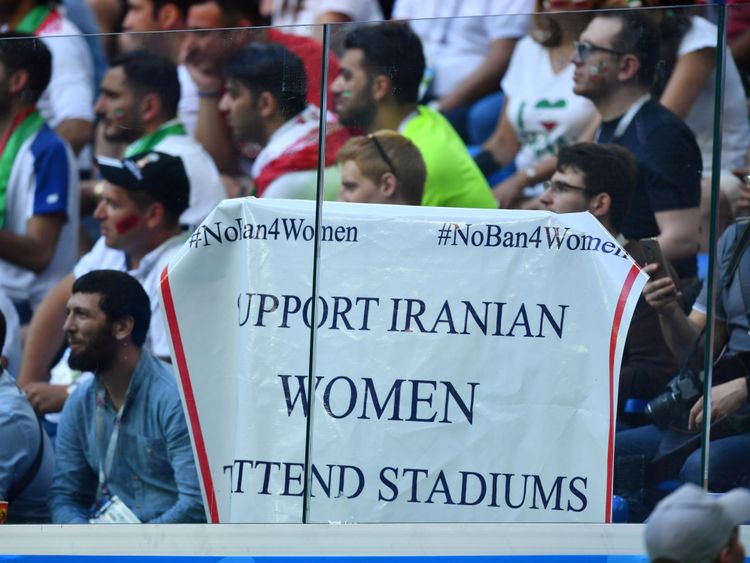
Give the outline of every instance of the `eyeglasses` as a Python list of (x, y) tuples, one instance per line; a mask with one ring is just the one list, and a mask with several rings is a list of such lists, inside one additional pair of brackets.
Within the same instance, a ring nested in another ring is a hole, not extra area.
[(595, 45), (587, 41), (576, 41), (573, 45), (573, 51), (575, 59), (583, 63), (585, 63), (593, 52), (598, 51), (620, 56), (626, 55), (626, 53), (612, 49)]
[(576, 186), (560, 181), (546, 181), (543, 185), (545, 191), (548, 189), (557, 194), (570, 193), (574, 191), (588, 192), (588, 188), (584, 187)]

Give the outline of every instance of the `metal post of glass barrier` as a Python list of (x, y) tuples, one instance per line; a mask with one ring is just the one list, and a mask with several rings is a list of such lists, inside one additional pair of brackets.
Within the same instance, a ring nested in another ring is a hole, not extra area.
[(316, 341), (318, 322), (318, 290), (320, 243), (320, 229), (322, 221), (322, 205), (324, 193), (325, 146), (326, 134), (327, 96), (328, 88), (330, 28), (329, 24), (323, 24), (323, 36), (321, 86), (320, 98), (321, 102), (319, 119), (317, 176), (313, 257), (312, 298), (310, 337), (309, 364), (307, 385), (308, 411), (306, 421), (306, 440), (304, 470), (304, 488), (302, 512), (302, 523), (309, 523), (311, 483), (312, 474), (311, 470), (313, 441), (312, 437), (315, 396)]
[(723, 99), (725, 66), (725, 52), (727, 47), (726, 28), (726, 6), (724, 0), (720, 0), (718, 4), (715, 88), (712, 163), (710, 210), (709, 253), (709, 266), (707, 278), (707, 302), (704, 356), (703, 421), (701, 436), (701, 472), (703, 488), (708, 488), (711, 406), (711, 391), (713, 375), (713, 362), (714, 348), (713, 341), (715, 317), (715, 306), (717, 290), (716, 283), (717, 275), (716, 250), (721, 161)]

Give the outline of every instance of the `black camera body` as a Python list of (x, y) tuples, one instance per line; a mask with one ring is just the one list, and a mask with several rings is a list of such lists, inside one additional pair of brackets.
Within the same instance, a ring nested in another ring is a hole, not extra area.
[(704, 375), (703, 371), (699, 372), (689, 367), (685, 367), (679, 371), (677, 375), (666, 384), (667, 391), (648, 402), (645, 410), (651, 421), (659, 427), (664, 429), (669, 428), (686, 431), (688, 427), (688, 420), (690, 410), (697, 400), (702, 396)]
[[(667, 383), (665, 392), (648, 402), (645, 411), (653, 423), (664, 429), (670, 428), (675, 430), (688, 431), (688, 422), (690, 409), (703, 394), (704, 372), (695, 367), (696, 362), (692, 362), (680, 369), (677, 375)], [(746, 352), (724, 354), (713, 366), (713, 384), (717, 385), (750, 374), (750, 353)]]

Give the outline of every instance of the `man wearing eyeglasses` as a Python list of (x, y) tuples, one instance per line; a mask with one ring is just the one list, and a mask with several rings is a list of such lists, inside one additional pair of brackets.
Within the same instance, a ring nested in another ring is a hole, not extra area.
[[(635, 184), (637, 163), (631, 152), (617, 145), (609, 144), (579, 143), (561, 148), (558, 154), (557, 168), (540, 199), (541, 208), (558, 213), (589, 212), (597, 218), (603, 226), (641, 266), (645, 263), (645, 256), (638, 241), (626, 240), (621, 230)], [(617, 420), (619, 429), (642, 422), (642, 417), (623, 412), (628, 399), (649, 400), (660, 394), (676, 370), (676, 363), (665, 342), (656, 313), (641, 296), (634, 312), (623, 353), (619, 384)]]
[(649, 90), (654, 81), (659, 58), (659, 34), (653, 23), (640, 13), (632, 11), (600, 12), (581, 34), (574, 51), (574, 93), (591, 99), (603, 120), (595, 136), (596, 142), (618, 144), (631, 150), (638, 160), (638, 177), (630, 209), (623, 220), (622, 233), (630, 239), (657, 237), (665, 257), (671, 261), (681, 279), (688, 280), (696, 275), (696, 254), (698, 247), (699, 204), (702, 166), (701, 155), (693, 133), (679, 118), (650, 97)]

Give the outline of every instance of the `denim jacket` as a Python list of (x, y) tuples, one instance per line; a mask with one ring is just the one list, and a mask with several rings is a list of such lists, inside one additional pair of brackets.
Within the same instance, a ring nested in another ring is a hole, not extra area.
[[(108, 481), (108, 490), (120, 498), (142, 522), (157, 523), (206, 522), (193, 454), (175, 377), (170, 366), (162, 362), (143, 349), (130, 383), (124, 403), (121, 426)], [(57, 457), (50, 500), (52, 518), (54, 523), (87, 523), (97, 492), (100, 459), (105, 457), (117, 412), (105, 392), (102, 422), (102, 445), (98, 443), (96, 427), (96, 394), (101, 385), (96, 378), (80, 385), (66, 402), (59, 426), (56, 445)]]

